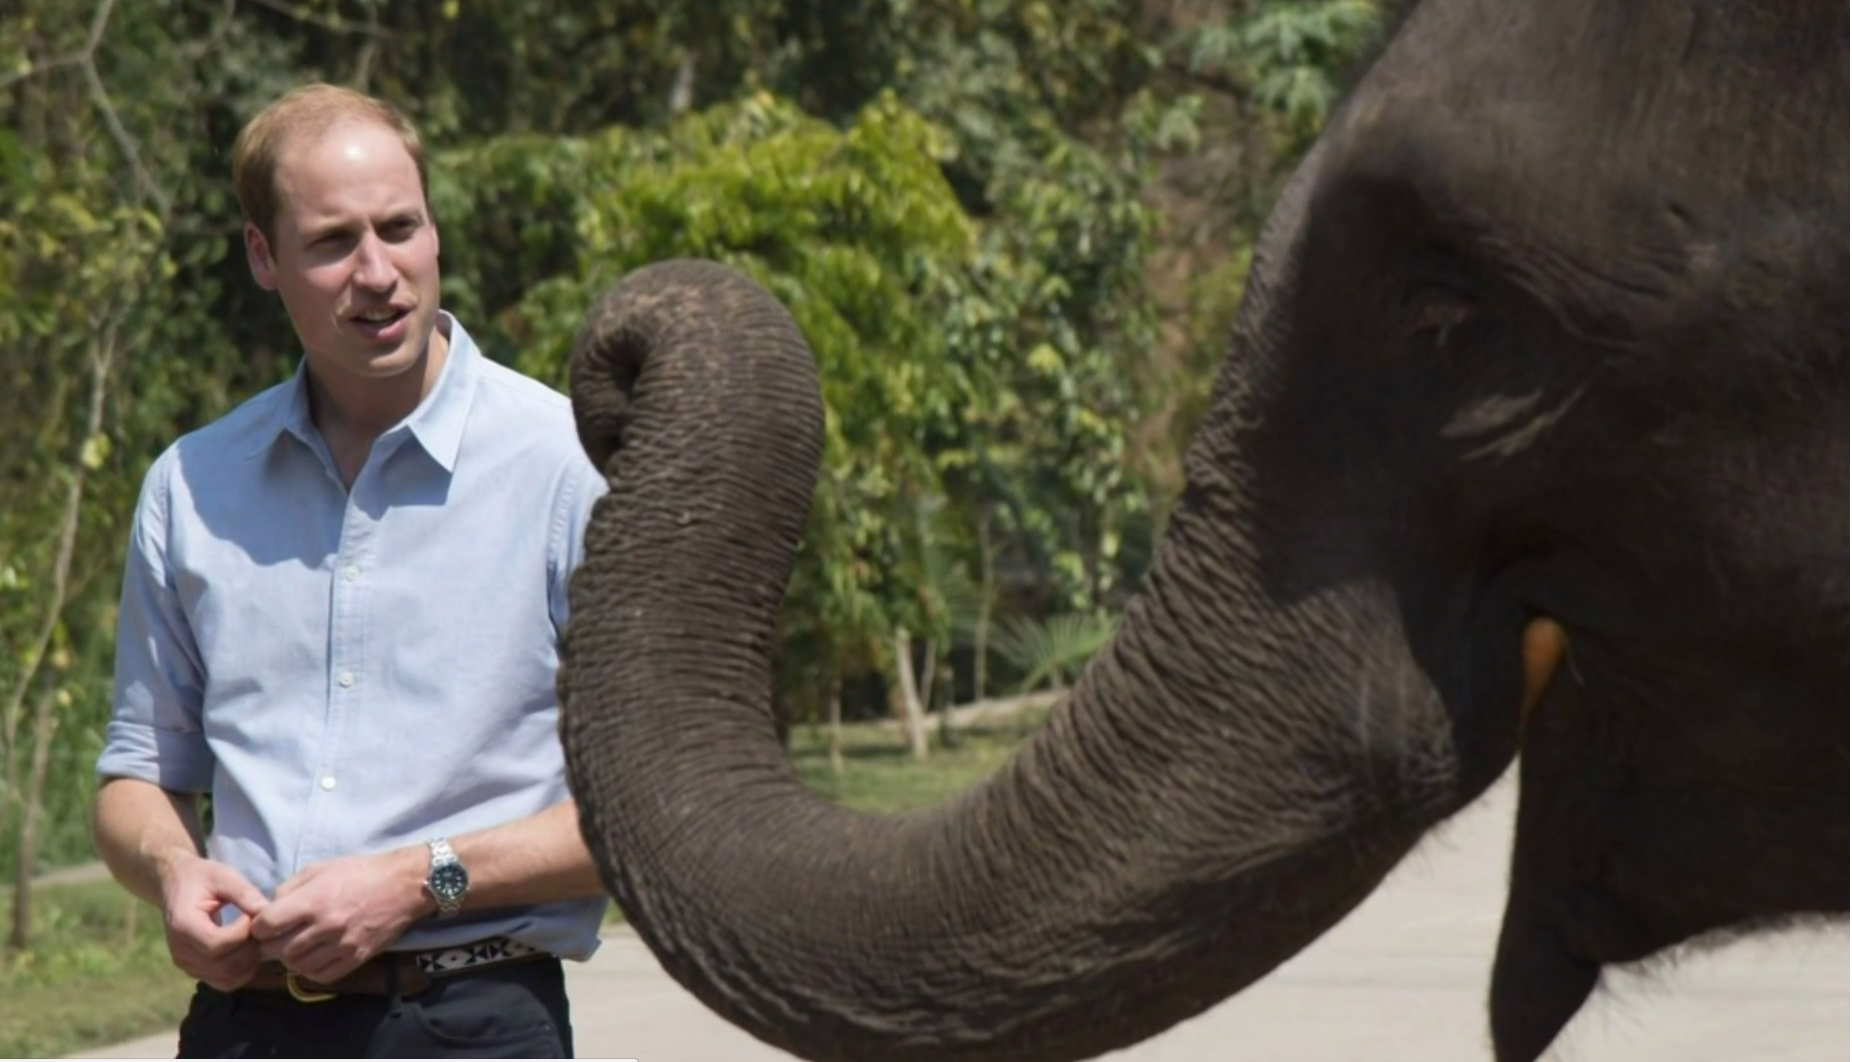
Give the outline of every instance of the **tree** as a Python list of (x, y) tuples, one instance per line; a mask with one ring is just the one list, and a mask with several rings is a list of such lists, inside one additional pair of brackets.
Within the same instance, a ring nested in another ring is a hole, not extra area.
[[(290, 371), (299, 352), (280, 307), (246, 277), (226, 158), (237, 129), (263, 104), (308, 79), (356, 84), (411, 112), (435, 154), (433, 198), (445, 237), (445, 305), (467, 318), (491, 355), (558, 382), (559, 358), (590, 292), (638, 263), (684, 253), (719, 258), (752, 273), (790, 305), (822, 360), (831, 415), (824, 476), (788, 600), (779, 660), (781, 701), (819, 716), (884, 704), (877, 675), (893, 676), (895, 629), (910, 630), (922, 699), (1021, 681), (1023, 668), (989, 646), (995, 621), (1109, 613), (1143, 567), (1170, 482), (1162, 474), (1199, 405), (1242, 279), (1243, 251), (1275, 185), (1325, 115), (1345, 67), (1380, 31), (1370, 2), (1178, 4), (1198, 21), (1183, 26), (1161, 6), (1037, 0), (625, 0), (593, 7), (560, 0), (305, 0), (24, 3), (0, 9), (0, 516), (0, 720), (15, 800), (0, 802), (0, 827), (16, 829), (42, 733), (43, 809), (28, 847), (49, 862), (86, 857), (90, 773), (107, 715), (114, 611), (126, 524), (145, 468), (163, 446)], [(982, 622), (947, 601), (948, 578), (982, 585)], [(18, 835), (0, 847), (0, 872), (18, 872)], [(971, 675), (942, 677), (970, 642)]]
[[(161, 236), (173, 198), (153, 173), (112, 102), (98, 64), (113, 5), (98, 5), (83, 39), (40, 64), (29, 50), (11, 79), (25, 119), (17, 132), (0, 133), (0, 183), (9, 207), (0, 217), (0, 376), (10, 384), (5, 415), (17, 434), (0, 467), (0, 540), (9, 544), (0, 573), (0, 637), (9, 651), (0, 661), (0, 821), (17, 827), (10, 855), (16, 881), (9, 945), (17, 950), (29, 946), (32, 888), (58, 712), (75, 704), (72, 669), (73, 630), (65, 621), (94, 570), (79, 547), (87, 532), (113, 526), (113, 520), (85, 520), (86, 502), (113, 449), (106, 416), (125, 350), (147, 334), (152, 292), (172, 274)], [(116, 150), (100, 161), (88, 147), (98, 139)]]
[(1165, 70), (1158, 89), (1171, 98), (1193, 98), (1199, 146), (1163, 161), (1146, 194), (1164, 208), (1167, 225), (1148, 267), (1148, 282), (1161, 303), (1162, 356), (1141, 381), (1155, 404), (1139, 432), (1139, 471), (1157, 498), (1170, 498), (1181, 487), (1181, 453), (1206, 412), (1215, 369), (1226, 353), (1230, 329), (1244, 288), (1253, 245), (1282, 183), (1321, 130), (1346, 78), (1380, 41), (1385, 26), (1382, 5), (1376, 0), (1313, 0), (1301, 3), (1234, 1), (1203, 6), (1180, 5), (1151, 30), (1161, 44)]
[[(907, 498), (941, 489), (930, 449), (933, 430), (963, 399), (938, 329), (940, 288), (932, 279), (964, 270), (975, 251), (973, 232), (935, 163), (942, 142), (932, 127), (890, 99), (876, 101), (842, 131), (765, 96), (685, 117), (663, 135), (617, 129), (580, 139), (504, 138), (444, 156), (434, 194), (439, 217), (468, 234), (458, 282), (446, 295), (487, 322), (488, 343), (512, 353), (522, 370), (563, 386), (566, 355), (584, 309), (596, 292), (636, 266), (691, 255), (729, 263), (751, 275), (790, 307), (818, 359), (828, 416), (817, 506), (793, 588), (799, 612), (847, 625), (827, 635), (810, 626), (789, 633), (784, 660), (799, 646), (833, 655), (820, 669), (830, 683), (875, 657), (868, 645), (875, 629), (925, 628), (912, 588), (893, 578), (911, 530), (899, 516)], [(491, 292), (469, 286), (475, 253), (507, 263), (517, 283)]]

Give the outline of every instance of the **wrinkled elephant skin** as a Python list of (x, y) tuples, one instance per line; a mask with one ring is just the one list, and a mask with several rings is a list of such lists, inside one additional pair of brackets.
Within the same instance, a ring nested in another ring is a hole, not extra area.
[(612, 484), (590, 525), (567, 638), (562, 733), (584, 833), (619, 904), (669, 972), (718, 1012), (765, 1040), (814, 1059), (1067, 1059), (1093, 1056), (1152, 1035), (1250, 985), (1343, 918), (1424, 834), (1470, 802), (1520, 756), (1520, 802), (1508, 908), (1491, 980), (1493, 1049), (1506, 1062), (1535, 1059), (1579, 1009), (1606, 964), (1634, 961), (1701, 936), (1846, 910), (1848, 891), (1847, 39), (1844, 4), (1431, 0), (1405, 16), (1285, 190), (1260, 244), (1212, 407), (1186, 458), (1187, 485), (1123, 627), (1044, 727), (997, 775), (941, 808), (890, 817), (849, 814), (813, 796), (791, 773), (769, 720), (772, 629), (815, 486), (822, 418), (812, 357), (782, 306), (741, 277), (710, 263), (668, 262), (630, 276), (590, 310), (573, 362), (581, 438)]

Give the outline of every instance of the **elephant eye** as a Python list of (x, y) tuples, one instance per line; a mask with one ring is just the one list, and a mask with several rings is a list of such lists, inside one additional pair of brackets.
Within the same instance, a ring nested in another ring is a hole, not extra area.
[(1435, 346), (1446, 346), (1450, 332), (1470, 318), (1477, 309), (1477, 303), (1471, 296), (1456, 288), (1437, 285), (1423, 285), (1409, 292), (1402, 303), (1399, 330), (1404, 337), (1431, 336)]

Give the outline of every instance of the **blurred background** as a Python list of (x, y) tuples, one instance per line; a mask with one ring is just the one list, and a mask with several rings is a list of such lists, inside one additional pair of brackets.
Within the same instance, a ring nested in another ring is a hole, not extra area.
[[(230, 181), (229, 148), (242, 123), (281, 92), (307, 81), (340, 82), (387, 98), (409, 114), (424, 136), (443, 251), (444, 301), (494, 358), (560, 388), (570, 339), (592, 297), (634, 267), (678, 255), (718, 259), (750, 273), (790, 307), (819, 358), (829, 413), (827, 452), (779, 643), (779, 715), (796, 754), (814, 754), (825, 787), (858, 749), (891, 748), (916, 765), (959, 746), (958, 712), (997, 719), (1072, 680), (1140, 579), (1179, 483), (1180, 455), (1208, 399), (1259, 223), (1383, 25), (1371, 0), (1257, 3), (1246, 0), (626, 0), (594, 5), (562, 0), (9, 0), (0, 13), (0, 880), (14, 882), (6, 977), (49, 963), (41, 934), (71, 927), (29, 907), (34, 875), (91, 861), (86, 808), (109, 702), (116, 600), (128, 522), (143, 472), (166, 444), (293, 372), (300, 353), (279, 304), (249, 281)], [(116, 905), (106, 933), (148, 936)]]

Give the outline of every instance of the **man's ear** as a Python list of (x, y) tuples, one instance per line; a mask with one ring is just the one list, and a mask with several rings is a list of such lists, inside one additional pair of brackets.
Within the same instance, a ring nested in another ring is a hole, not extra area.
[(248, 264), (254, 279), (261, 289), (274, 292), (277, 288), (274, 258), (263, 234), (254, 224), (247, 222), (244, 227), (244, 239)]

